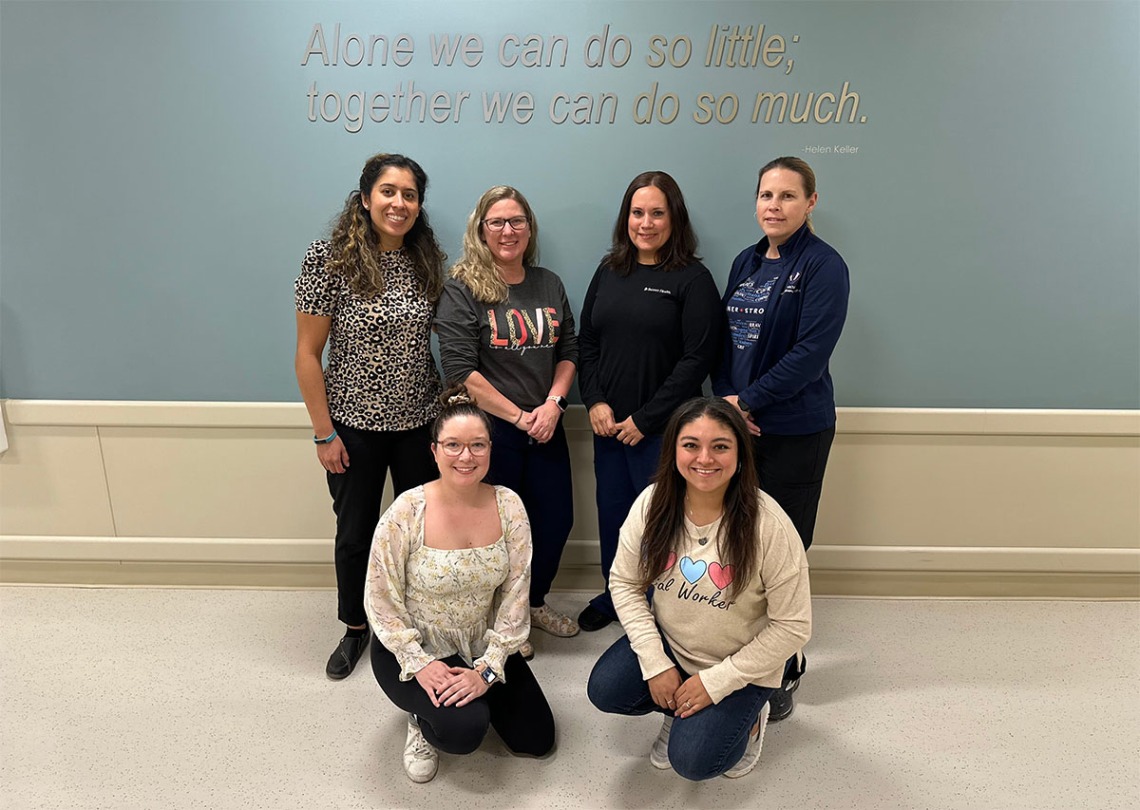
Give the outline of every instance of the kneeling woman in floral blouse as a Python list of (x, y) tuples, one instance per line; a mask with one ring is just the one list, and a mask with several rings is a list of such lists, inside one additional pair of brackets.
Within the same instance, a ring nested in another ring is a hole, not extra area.
[(514, 753), (541, 756), (551, 751), (555, 741), (552, 711), (528, 665), (518, 651), (530, 631), (529, 603), (531, 538), (526, 512), (518, 496), (509, 489), (484, 484), (491, 451), (491, 422), (461, 384), (443, 394), (444, 408), (432, 426), (432, 450), (441, 478), (401, 494), (381, 518), (375, 533), (367, 575), (365, 610), (379, 644), (372, 644), (372, 666), (377, 681), (393, 704), (410, 714), (403, 766), (413, 782), (432, 780), (438, 768), (438, 750), (463, 755), (478, 748), (490, 725)]

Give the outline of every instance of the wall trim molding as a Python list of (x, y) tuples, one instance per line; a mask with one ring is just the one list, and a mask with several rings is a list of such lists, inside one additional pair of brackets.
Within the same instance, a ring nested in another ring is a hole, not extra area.
[[(839, 408), (837, 432), (853, 434), (942, 435), (1007, 435), (1140, 436), (1140, 410), (989, 409), (890, 408)], [(284, 428), (309, 428), (310, 424), (303, 403), (93, 401), (8, 399), (3, 401), (7, 422), (11, 425), (93, 427)], [(584, 406), (574, 405), (567, 411), (567, 429), (590, 430)]]
[[(1140, 598), (1140, 411), (870, 408), (841, 408), (815, 543), (810, 553), (814, 594), (1012, 598)], [(0, 459), (0, 583), (211, 587), (332, 587), (332, 518), (322, 470), (313, 462), (308, 417), (301, 403), (55, 401), (2, 400), (10, 448)], [(565, 550), (556, 587), (569, 590), (600, 587), (589, 424), (584, 407), (576, 405), (565, 415), (575, 476), (575, 528)]]

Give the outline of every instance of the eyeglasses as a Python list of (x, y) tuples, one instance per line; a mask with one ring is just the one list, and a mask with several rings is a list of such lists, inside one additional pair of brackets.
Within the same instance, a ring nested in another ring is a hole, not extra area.
[(490, 442), (476, 441), (467, 443), (454, 440), (448, 440), (443, 442), (436, 442), (437, 446), (441, 448), (445, 455), (452, 457), (457, 457), (461, 455), (464, 449), (469, 450), (472, 456), (479, 457), (486, 456), (490, 449)]
[(484, 219), (482, 222), (487, 229), (493, 232), (501, 232), (507, 224), (512, 230), (517, 232), (525, 230), (529, 228), (529, 221), (527, 217), (523, 216), (519, 216), (506, 219), (499, 218), (489, 219)]

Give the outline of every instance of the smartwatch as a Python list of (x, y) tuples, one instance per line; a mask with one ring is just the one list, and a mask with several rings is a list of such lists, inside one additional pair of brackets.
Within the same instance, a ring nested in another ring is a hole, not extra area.
[(547, 401), (553, 401), (557, 405), (562, 412), (565, 412), (568, 406), (568, 400), (563, 396), (548, 396)]
[(490, 686), (497, 682), (498, 678), (497, 674), (488, 666), (478, 673), (485, 683)]

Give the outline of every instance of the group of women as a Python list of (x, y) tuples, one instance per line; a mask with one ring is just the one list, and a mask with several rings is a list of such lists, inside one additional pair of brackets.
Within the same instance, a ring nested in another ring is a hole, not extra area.
[[(330, 236), (310, 245), (296, 283), (297, 375), (333, 500), (339, 616), (347, 628), (325, 668), (332, 680), (349, 676), (374, 634), (371, 657), (375, 678), (391, 701), (409, 714), (404, 770), (416, 782), (435, 777), (439, 752), (471, 752), (492, 725), (514, 752), (542, 756), (555, 746), (554, 717), (529, 666), (531, 628), (565, 637), (620, 621), (625, 634), (600, 658), (589, 680), (588, 697), (603, 712), (665, 715), (650, 761), (693, 779), (743, 776), (758, 760), (766, 722), (790, 715), (811, 624), (806, 556), (836, 422), (829, 362), (845, 317), (849, 278), (842, 258), (812, 232), (810, 214), (817, 200), (813, 170), (797, 158), (778, 158), (759, 170), (755, 214), (764, 236), (735, 259), (724, 296), (696, 254), (697, 241), (681, 191), (668, 173), (647, 171), (633, 179), (623, 196), (609, 249), (590, 282), (577, 325), (559, 276), (538, 265), (538, 221), (519, 190), (497, 185), (483, 194), (468, 219), (461, 256), (443, 281), (445, 259), (422, 208), (428, 179), (415, 160), (384, 153), (369, 159)], [(570, 460), (562, 418), (576, 373), (592, 430), (602, 566), (607, 585), (574, 620), (546, 603), (573, 520)], [(434, 328), (448, 390), (443, 393), (429, 343)], [(396, 499), (381, 517), (380, 499), (389, 468)], [(711, 376), (714, 397), (701, 397), (702, 383)]]

